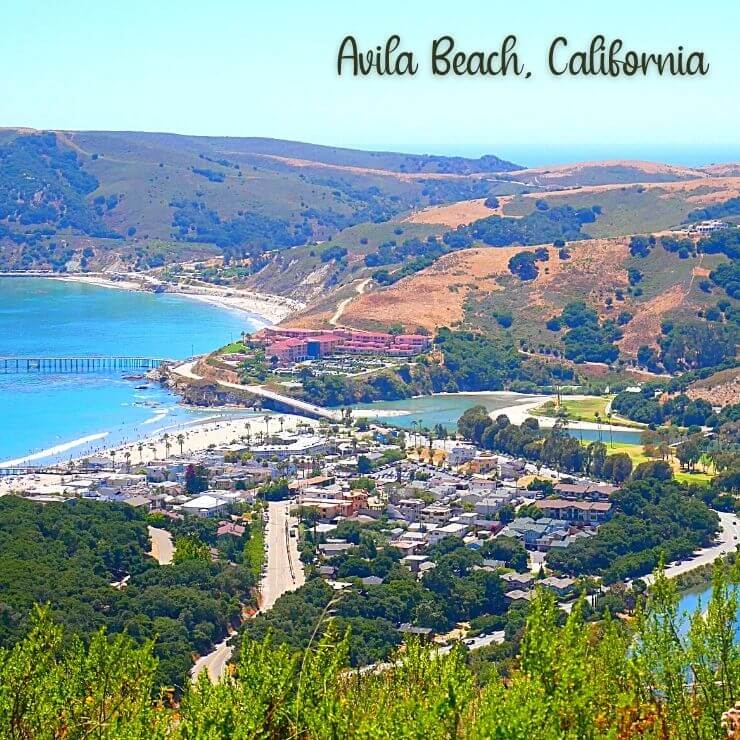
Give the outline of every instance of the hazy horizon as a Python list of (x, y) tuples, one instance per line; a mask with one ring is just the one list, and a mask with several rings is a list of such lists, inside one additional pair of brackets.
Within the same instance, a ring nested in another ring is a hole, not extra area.
[(1, 123), (0, 130), (26, 129), (83, 133), (126, 133), (172, 135), (202, 138), (251, 138), (281, 140), (320, 146), (378, 152), (391, 152), (420, 155), (456, 156), (475, 159), (488, 155), (493, 155), (528, 168), (554, 166), (595, 161), (626, 160), (652, 162), (689, 167), (697, 167), (740, 162), (740, 149), (723, 155), (717, 151), (686, 150), (669, 152), (645, 151), (628, 152), (594, 148), (580, 151), (562, 149), (558, 151), (554, 149), (541, 150), (493, 145), (487, 147), (457, 146), (450, 145), (444, 148), (429, 150), (409, 144), (366, 145), (346, 143), (340, 144), (329, 141), (318, 141), (303, 137), (289, 139), (262, 133), (227, 134), (213, 133), (192, 133), (185, 131), (132, 129), (65, 128), (56, 126), (40, 128), (27, 125), (16, 125)]
[[(597, 159), (648, 159), (689, 165), (740, 160), (740, 97), (732, 92), (737, 86), (736, 30), (740, 21), (740, 2), (707, 0), (699, 7), (691, 0), (627, 0), (612, 6), (574, 0), (566, 5), (510, 4), (472, 0), (463, 6), (381, 0), (365, 8), (337, 0), (315, 4), (221, 0), (206, 8), (194, 0), (184, 0), (176, 7), (136, 0), (120, 5), (73, 0), (73, 7), (48, 0), (28, 0), (5, 7), (0, 63), (10, 72), (0, 78), (0, 123), (62, 129), (164, 131), (194, 135), (263, 136), (349, 148), (470, 156), (491, 153), (527, 166)], [(572, 51), (585, 49), (595, 34), (624, 39), (625, 49), (658, 53), (683, 48), (705, 52), (710, 68), (706, 77), (554, 77), (545, 65), (551, 39), (564, 34)], [(453, 36), (460, 51), (493, 51), (507, 34), (517, 35), (517, 49), (533, 78), (433, 77), (428, 62), (431, 40), (445, 34)], [(352, 33), (364, 51), (397, 33), (422, 65), (416, 77), (337, 77), (337, 55), (342, 38)]]

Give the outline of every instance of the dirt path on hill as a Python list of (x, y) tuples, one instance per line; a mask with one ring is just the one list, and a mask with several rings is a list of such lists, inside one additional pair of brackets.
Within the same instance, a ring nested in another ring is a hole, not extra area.
[[(347, 306), (357, 297), (355, 294), (344, 299), (339, 302), (335, 311), (328, 323), (332, 326), (337, 327), (342, 326), (339, 322)], [(362, 295), (371, 281), (371, 278), (366, 278), (356, 286), (355, 291), (357, 295)]]
[(642, 345), (657, 347), (657, 340), (660, 335), (661, 321), (665, 315), (687, 305), (696, 277), (702, 274), (703, 253), (692, 271), (691, 276), (686, 285), (680, 284), (674, 286), (639, 306), (639, 311), (625, 327), (624, 335), (617, 343), (621, 350), (630, 354), (636, 354), (638, 348)]

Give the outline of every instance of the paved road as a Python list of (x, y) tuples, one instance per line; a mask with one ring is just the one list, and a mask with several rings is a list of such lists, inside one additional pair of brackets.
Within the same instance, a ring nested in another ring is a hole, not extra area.
[(201, 376), (198, 375), (193, 372), (193, 368), (197, 361), (198, 360), (192, 360), (179, 365), (172, 368), (172, 371), (176, 374), (189, 379), (193, 379), (200, 380)]
[(314, 416), (336, 421), (340, 419), (341, 414), (339, 411), (330, 409), (293, 398), (270, 390), (262, 386), (247, 385), (235, 384), (230, 382), (219, 380), (219, 385), (225, 387), (248, 391), (253, 394), (267, 399), (276, 401), (295, 410), (299, 413), (303, 413), (309, 416)]
[[(676, 565), (666, 567), (665, 572), (667, 577), (674, 577), (692, 570), (704, 565), (710, 564), (720, 557), (734, 551), (740, 543), (740, 521), (735, 514), (716, 512), (720, 518), (721, 529), (716, 545), (700, 550), (693, 556)], [(642, 578), (648, 585), (654, 580), (652, 574)]]
[(171, 564), (173, 560), (174, 548), (171, 533), (166, 530), (149, 526), (148, 531), (151, 542), (151, 549), (149, 554), (157, 560), (160, 565), (166, 565)]
[(289, 528), (298, 523), (295, 518), (289, 516), (290, 503), (285, 501), (269, 503), (269, 518), (267, 523), (265, 540), (267, 545), (267, 569), (261, 585), (260, 611), (265, 611), (270, 609), (281, 595), (289, 591), (295, 590), (304, 583), (303, 565), (299, 558), (297, 539), (290, 537), (286, 528), (286, 523)]
[(197, 680), (201, 672), (205, 670), (212, 683), (217, 683), (224, 674), (227, 662), (231, 657), (233, 653), (233, 647), (227, 643), (227, 638), (217, 645), (212, 652), (199, 658), (191, 669), (191, 676), (193, 681)]
[[(265, 533), (265, 539), (267, 551), (267, 568), (261, 584), (260, 611), (268, 611), (281, 595), (289, 591), (295, 590), (305, 582), (303, 566), (299, 559), (297, 538), (291, 538), (286, 528), (286, 522), (289, 528), (298, 522), (289, 515), (290, 502), (270, 502), (269, 507), (269, 515)], [(233, 647), (225, 640), (216, 646), (212, 652), (199, 658), (191, 670), (192, 679), (196, 681), (200, 673), (206, 670), (211, 681), (215, 683), (224, 675), (227, 663), (233, 654)]]
[[(246, 385), (223, 380), (215, 381), (223, 387), (245, 391), (267, 399), (276, 401), (293, 409), (298, 413), (302, 413), (314, 417), (324, 418), (335, 421), (340, 419), (340, 412), (293, 398), (270, 390), (262, 386), (256, 385)], [(193, 369), (198, 359), (173, 367), (172, 372), (185, 378), (198, 380), (202, 379)]]

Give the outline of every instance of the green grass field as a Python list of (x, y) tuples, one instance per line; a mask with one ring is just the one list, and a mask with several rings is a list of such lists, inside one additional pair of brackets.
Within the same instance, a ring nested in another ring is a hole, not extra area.
[(699, 485), (709, 485), (713, 476), (704, 472), (696, 472), (692, 473), (682, 472), (675, 472), (674, 476), (676, 480), (682, 483), (693, 483)]
[(535, 409), (532, 413), (536, 415), (550, 417), (557, 417), (559, 409), (565, 411), (567, 415), (567, 419), (571, 421), (582, 421), (595, 422), (595, 413), (599, 413), (602, 418), (605, 418), (605, 410), (609, 399), (597, 396), (585, 399), (569, 399), (566, 397), (562, 398), (559, 408), (554, 400), (550, 401)]
[(638, 445), (616, 442), (612, 444), (608, 440), (608, 431), (604, 436), (604, 441), (607, 447), (607, 454), (627, 453), (632, 461), (633, 467), (635, 467), (641, 463), (651, 460), (644, 453), (643, 445)]
[[(570, 399), (566, 397), (562, 398), (560, 407), (566, 411), (568, 421), (579, 421), (596, 423), (596, 414), (600, 414), (601, 422), (606, 435), (608, 432), (609, 421), (605, 410), (611, 397), (603, 397), (595, 396), (584, 399)], [(556, 418), (558, 414), (558, 407), (554, 401), (549, 401), (532, 411), (533, 415)], [(629, 427), (641, 430), (644, 426), (626, 419), (618, 418), (612, 418), (611, 422), (613, 426)]]
[[(577, 208), (598, 205), (602, 207), (602, 212), (594, 223), (585, 225), (583, 230), (594, 238), (618, 236), (640, 233), (648, 233), (671, 228), (680, 225), (688, 213), (696, 207), (684, 197), (659, 188), (644, 188), (634, 185), (625, 185), (624, 187), (596, 192), (579, 193), (577, 189), (565, 195), (542, 196), (552, 206), (570, 205)], [(504, 211), (505, 215), (522, 216), (534, 211), (536, 199), (520, 196), (514, 198), (506, 204)]]
[[(611, 455), (613, 454), (624, 453), (628, 454), (632, 462), (634, 468), (640, 464), (654, 459), (646, 456), (642, 445), (637, 445), (617, 442), (610, 444), (607, 432), (604, 436), (604, 442), (607, 447), (607, 454)], [(692, 473), (681, 471), (676, 460), (671, 458), (670, 463), (674, 470), (674, 478), (681, 483), (692, 483), (700, 485), (709, 485), (713, 476), (712, 472), (699, 471)]]

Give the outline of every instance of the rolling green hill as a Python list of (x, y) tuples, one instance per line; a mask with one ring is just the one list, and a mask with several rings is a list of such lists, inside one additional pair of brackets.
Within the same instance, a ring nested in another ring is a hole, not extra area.
[(493, 156), (476, 159), (366, 152), (266, 139), (196, 137), (167, 134), (92, 132), (41, 132), (5, 129), (0, 139), (0, 237), (4, 246), (0, 267), (18, 269), (34, 267), (62, 269), (66, 266), (105, 267), (118, 260), (121, 267), (149, 268), (186, 258), (217, 253), (240, 258), (324, 240), (344, 229), (363, 223), (383, 223), (411, 209), (498, 192), (515, 192), (518, 187), (496, 181), (491, 175), (517, 166)]
[[(286, 296), (309, 304), (305, 313), (293, 319), (304, 324), (326, 323), (343, 304), (343, 321), (371, 328), (398, 321), (429, 328), (456, 323), (492, 333), (509, 330), (522, 345), (537, 352), (561, 350), (562, 336), (544, 326), (568, 303), (584, 297), (604, 321), (621, 321), (621, 353), (632, 357), (643, 344), (655, 346), (662, 321), (687, 315), (716, 322), (718, 313), (735, 323), (738, 288), (731, 248), (698, 255), (693, 246), (633, 255), (628, 237), (677, 229), (688, 220), (719, 215), (729, 221), (737, 218), (740, 182), (733, 165), (701, 169), (641, 162), (588, 163), (525, 170), (493, 155), (477, 159), (362, 151), (259, 138), (199, 137), (159, 133), (38, 131), (4, 128), (0, 133), (0, 270), (104, 271), (116, 274), (147, 270), (166, 280), (195, 280)], [(557, 244), (548, 261), (520, 249)], [(628, 281), (630, 271), (642, 273), (639, 286)], [(427, 287), (440, 283), (443, 293), (434, 295)]]

